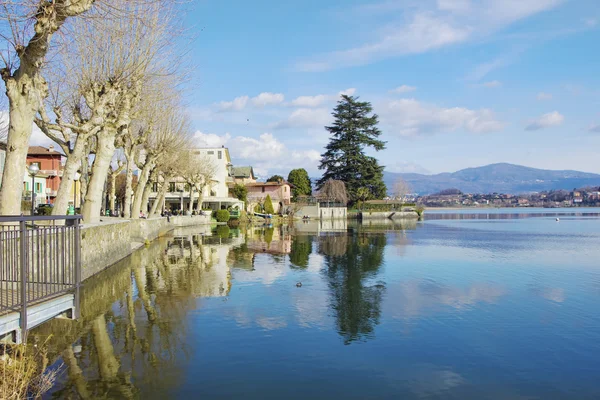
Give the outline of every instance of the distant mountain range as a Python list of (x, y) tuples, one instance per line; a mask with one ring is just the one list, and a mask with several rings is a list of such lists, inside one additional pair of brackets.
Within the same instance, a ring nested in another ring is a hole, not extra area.
[(506, 193), (517, 194), (561, 189), (570, 190), (587, 186), (600, 186), (600, 175), (591, 173), (567, 170), (560, 171), (539, 169), (505, 163), (499, 163), (480, 167), (464, 169), (453, 173), (445, 173), (430, 175), (411, 173), (400, 173), (384, 172), (384, 180), (390, 193), (393, 189), (394, 183), (401, 176), (410, 186), (412, 192), (421, 195), (432, 194), (445, 189), (454, 188), (458, 189), (465, 193)]

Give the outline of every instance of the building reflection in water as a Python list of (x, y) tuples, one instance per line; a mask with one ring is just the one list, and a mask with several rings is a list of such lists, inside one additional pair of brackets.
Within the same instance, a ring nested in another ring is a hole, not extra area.
[[(34, 330), (31, 336), (42, 341), (49, 337), (51, 356), (66, 365), (66, 372), (60, 379), (51, 396), (63, 398), (137, 398), (149, 393), (158, 396), (180, 386), (188, 355), (189, 313), (203, 304), (198, 298), (228, 296), (232, 289), (232, 275), (237, 273), (236, 280), (243, 282), (245, 274), (260, 276), (264, 268), (266, 274), (261, 284), (269, 285), (293, 271), (310, 273), (307, 277), (323, 287), (321, 306), (334, 312), (323, 312), (320, 318), (329, 321), (333, 316), (336, 330), (346, 344), (372, 337), (381, 315), (381, 301), (386, 289), (378, 274), (384, 261), (384, 248), (388, 242), (386, 231), (399, 229), (395, 224), (377, 227), (360, 227), (343, 221), (313, 221), (292, 227), (250, 227), (242, 230), (221, 226), (215, 230), (201, 229), (179, 229), (171, 236), (154, 242), (108, 270), (86, 281), (82, 290), (81, 317), (78, 321), (54, 320)], [(256, 316), (256, 323), (265, 329), (282, 329), (290, 324), (282, 314)], [(311, 292), (294, 291), (295, 300), (301, 300)], [(313, 316), (298, 316), (309, 324), (315, 321)], [(273, 264), (265, 263), (263, 257), (271, 258)], [(273, 268), (281, 264), (283, 268)]]

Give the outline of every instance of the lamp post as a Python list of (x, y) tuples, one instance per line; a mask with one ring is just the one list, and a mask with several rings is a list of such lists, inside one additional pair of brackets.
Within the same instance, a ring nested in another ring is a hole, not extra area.
[(35, 207), (35, 176), (38, 174), (39, 170), (39, 166), (36, 164), (31, 164), (28, 168), (29, 173), (32, 178), (31, 203), (32, 201), (31, 211), (31, 215), (33, 216), (34, 215)]
[(77, 190), (77, 183), (79, 180), (81, 176), (82, 175), (78, 172), (75, 172), (73, 179), (74, 179), (74, 200), (73, 205), (74, 209), (76, 208)]

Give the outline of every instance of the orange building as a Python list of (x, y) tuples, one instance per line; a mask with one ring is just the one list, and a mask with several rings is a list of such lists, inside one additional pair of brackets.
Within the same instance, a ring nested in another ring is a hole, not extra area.
[(50, 203), (54, 203), (54, 200), (58, 191), (62, 175), (62, 153), (55, 151), (52, 145), (47, 148), (40, 146), (33, 146), (29, 147), (27, 158), (27, 166), (34, 164), (37, 164), (40, 170), (38, 175), (42, 180), (45, 176), (46, 184), (46, 193), (43, 193)]

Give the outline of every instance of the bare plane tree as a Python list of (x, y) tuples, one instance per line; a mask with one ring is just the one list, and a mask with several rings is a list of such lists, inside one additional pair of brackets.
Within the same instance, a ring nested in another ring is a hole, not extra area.
[(5, 85), (9, 108), (9, 124), (6, 143), (6, 157), (0, 193), (0, 215), (19, 214), (22, 191), (22, 178), (25, 172), (27, 154), (35, 116), (42, 102), (48, 95), (48, 84), (42, 73), (47, 64), (47, 58), (52, 49), (51, 46), (57, 33), (65, 31), (68, 23), (89, 15), (91, 11), (96, 11), (97, 20), (118, 14), (127, 7), (143, 7), (145, 3), (155, 3), (144, 0), (23, 0), (0, 0), (0, 56), (4, 65), (0, 70), (0, 75)]

